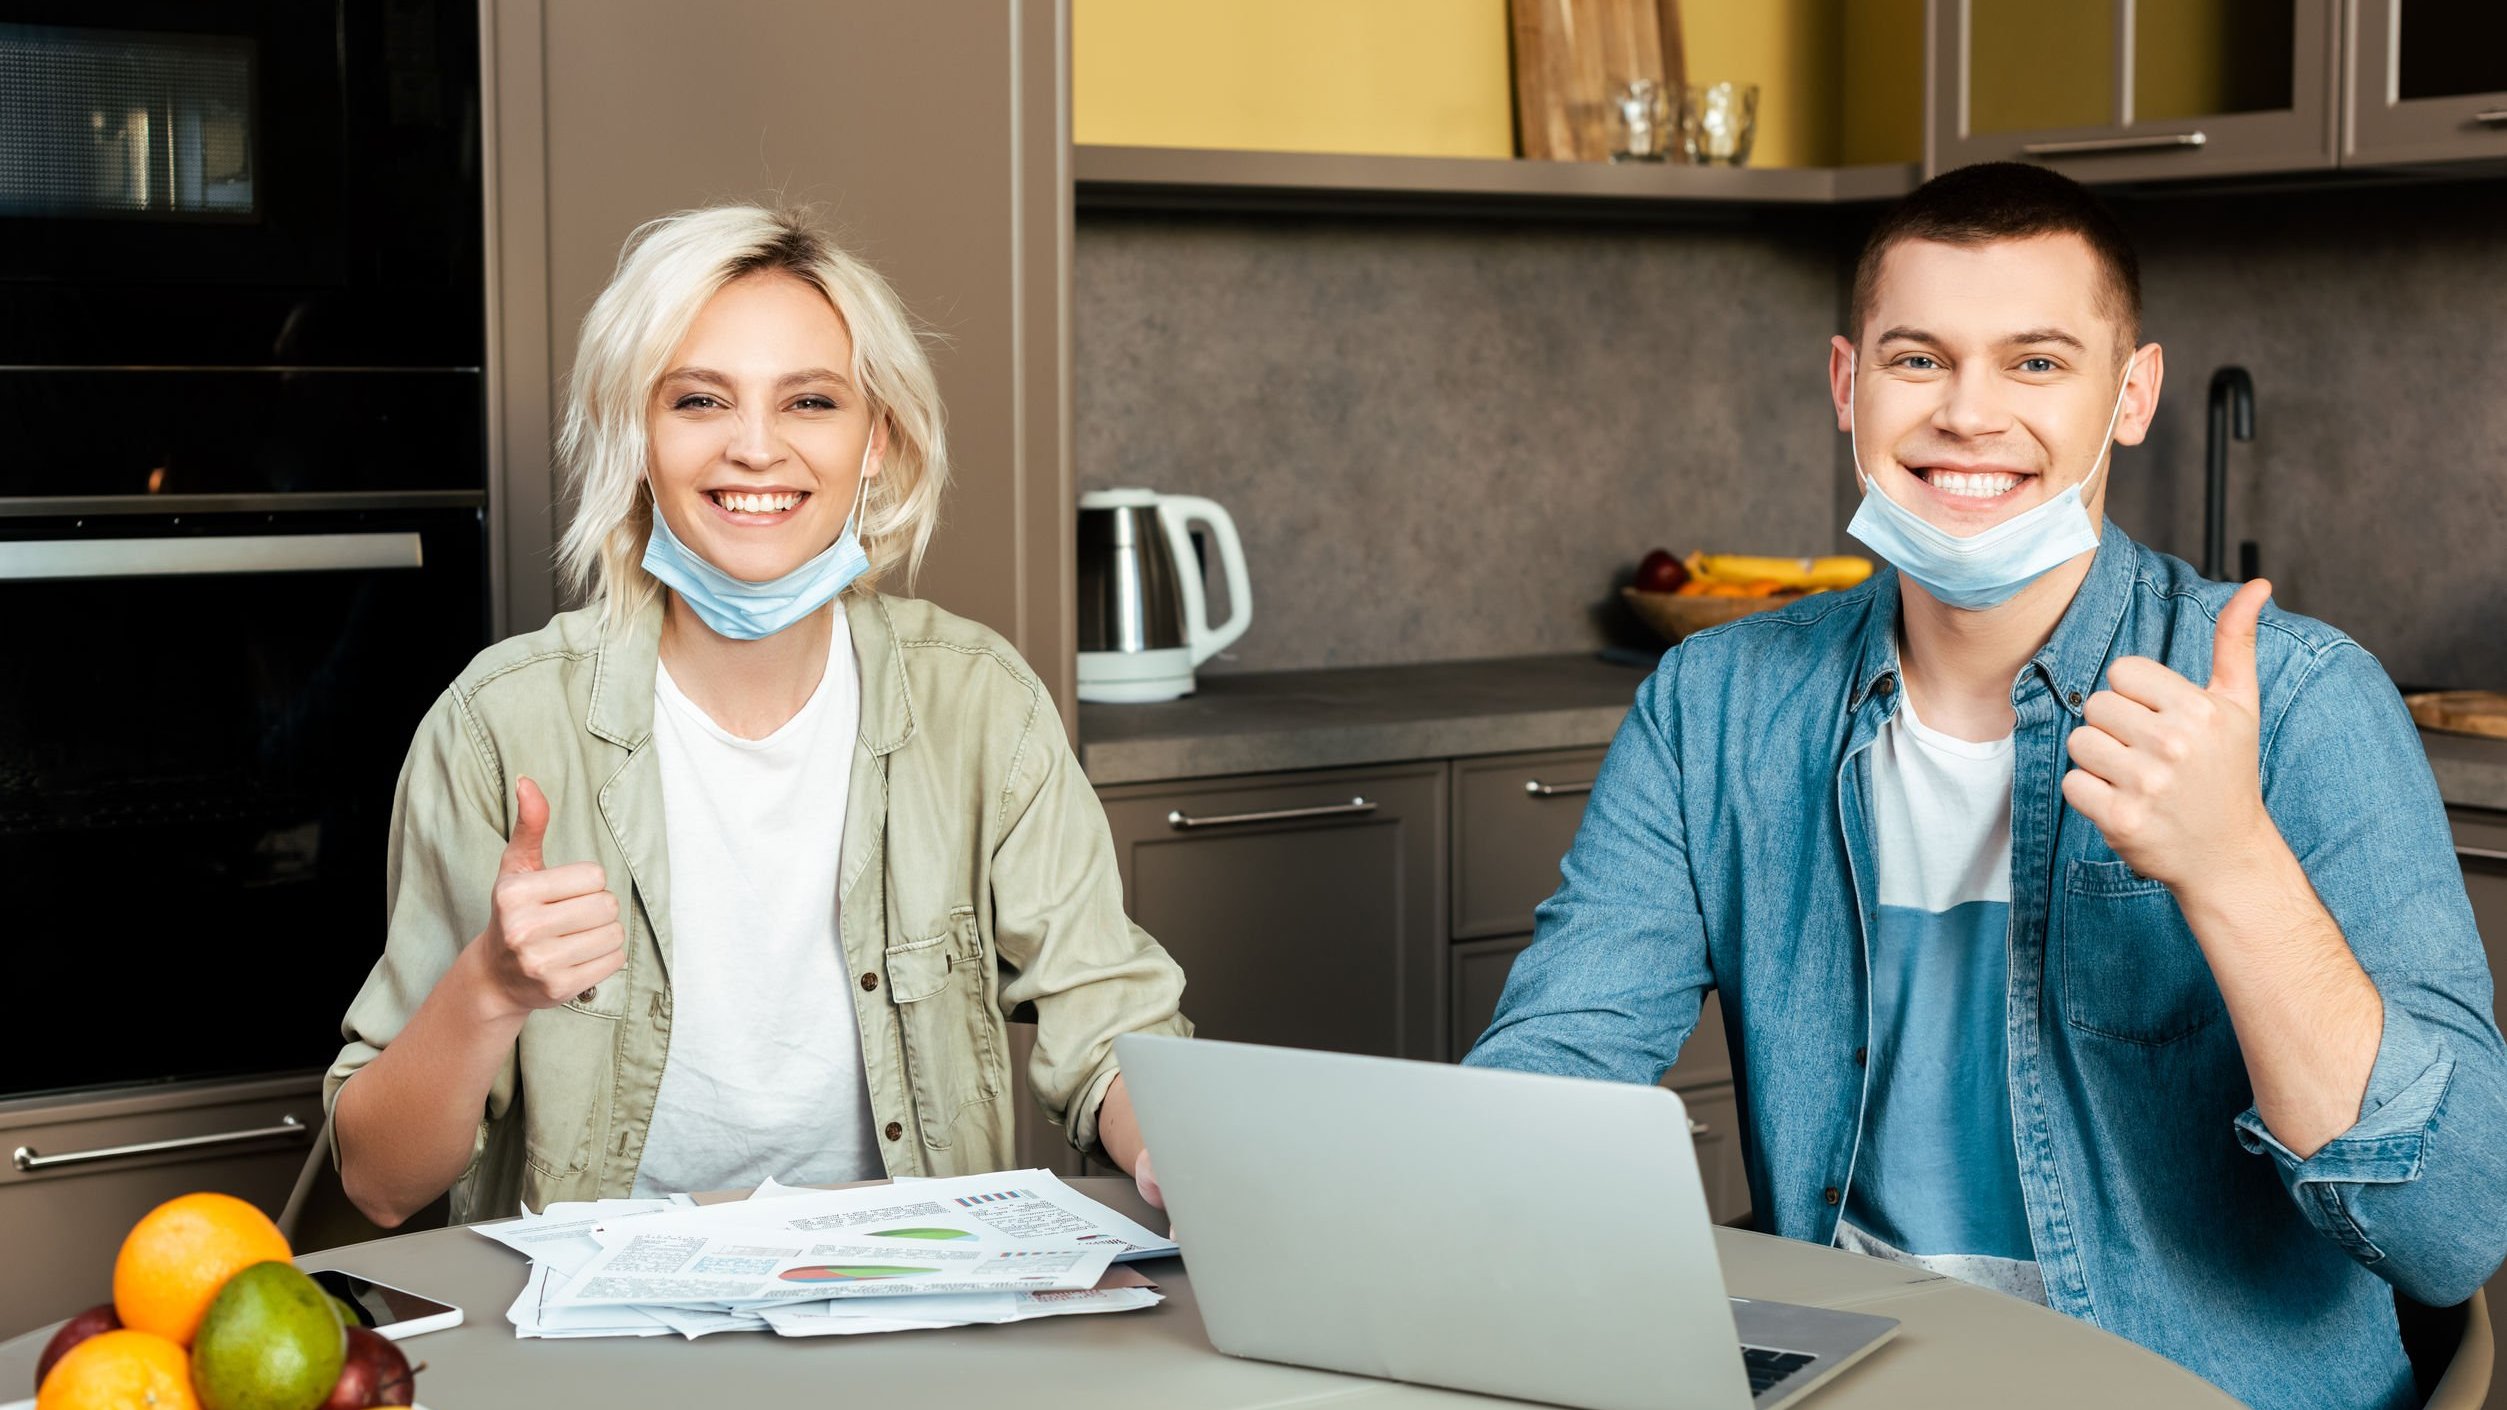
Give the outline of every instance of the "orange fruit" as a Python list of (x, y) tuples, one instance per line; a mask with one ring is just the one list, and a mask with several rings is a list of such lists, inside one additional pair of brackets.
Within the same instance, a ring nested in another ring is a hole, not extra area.
[(291, 1259), (287, 1241), (268, 1217), (248, 1202), (218, 1193), (193, 1193), (166, 1202), (141, 1218), (124, 1241), (114, 1266), (114, 1304), (125, 1327), (152, 1333), (187, 1347), (211, 1301), (233, 1274), (256, 1262)]
[(153, 1333), (123, 1329), (101, 1333), (76, 1345), (57, 1362), (40, 1387), (36, 1410), (200, 1410), (190, 1380), (188, 1358), (182, 1347)]

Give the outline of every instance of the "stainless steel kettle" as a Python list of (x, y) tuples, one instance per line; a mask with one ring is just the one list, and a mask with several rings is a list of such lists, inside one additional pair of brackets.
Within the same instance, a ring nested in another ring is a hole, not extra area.
[[(1174, 700), (1195, 690), (1194, 668), (1242, 636), (1251, 621), (1250, 587), (1241, 543), (1230, 515), (1211, 499), (1120, 487), (1081, 495), (1078, 514), (1077, 693), (1081, 701), (1123, 703)], [(1229, 618), (1215, 629), (1210, 623), (1200, 561), (1193, 551), (1188, 527), (1196, 522), (1206, 526), (1226, 581)]]

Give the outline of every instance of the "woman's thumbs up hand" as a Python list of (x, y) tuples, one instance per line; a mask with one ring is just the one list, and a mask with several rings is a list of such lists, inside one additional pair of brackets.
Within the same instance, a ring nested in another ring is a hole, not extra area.
[(588, 862), (549, 867), (542, 852), (552, 809), (532, 779), (517, 780), (515, 822), (494, 880), (490, 922), (472, 946), (493, 1000), (514, 1018), (586, 995), (624, 964), (624, 935), (617, 898), (607, 889), (604, 868)]

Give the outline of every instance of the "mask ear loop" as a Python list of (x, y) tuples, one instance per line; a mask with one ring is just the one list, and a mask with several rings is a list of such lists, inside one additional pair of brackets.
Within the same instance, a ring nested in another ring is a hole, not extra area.
[(856, 499), (848, 515), (846, 524), (858, 538), (861, 530), (860, 516), (867, 502), (867, 490), (870, 477), (867, 473), (872, 451), (876, 444), (875, 425), (874, 434), (866, 443), (861, 462), (857, 470), (857, 490)]
[(2091, 483), (2111, 465), (2112, 438), (2115, 427), (2120, 419), (2121, 404), (2129, 389), (2130, 381), (2140, 356), (2137, 349), (2128, 360), (2122, 381), (2102, 441), (2102, 449), (2091, 471), (2076, 488), (2085, 496)]

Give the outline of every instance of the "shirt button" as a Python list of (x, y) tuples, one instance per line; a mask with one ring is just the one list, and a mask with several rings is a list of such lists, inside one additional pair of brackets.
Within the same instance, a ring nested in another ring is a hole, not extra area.
[(2083, 695), (2076, 690), (2069, 693), (2067, 697), (2068, 703), (2075, 708), (2083, 704)]
[(876, 972), (865, 972), (860, 977), (860, 986), (866, 992), (875, 991), (878, 986), (878, 978)]
[(1858, 1066), (1867, 1065), (1867, 1049), (1863, 1047), (1858, 1047), (1853, 1054), (1853, 1060)]
[(1876, 693), (1884, 697), (1893, 693), (1896, 687), (1894, 676), (1884, 675), (1877, 682), (1875, 686)]
[(891, 1121), (886, 1124), (883, 1133), (886, 1139), (892, 1141), (900, 1139), (902, 1134), (901, 1122)]
[(1832, 1207), (1837, 1206), (1840, 1202), (1841, 1197), (1840, 1192), (1836, 1187), (1828, 1187), (1823, 1190), (1823, 1199), (1825, 1204)]

